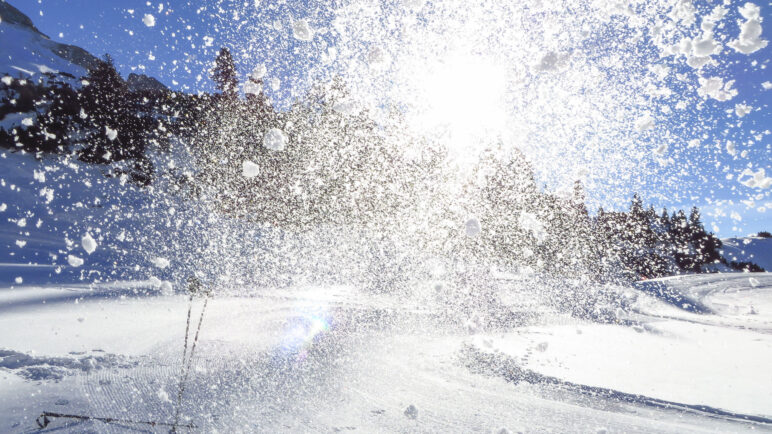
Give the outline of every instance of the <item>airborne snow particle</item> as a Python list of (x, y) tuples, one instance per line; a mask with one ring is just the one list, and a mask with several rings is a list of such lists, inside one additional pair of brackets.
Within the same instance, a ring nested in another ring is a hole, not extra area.
[(105, 129), (105, 131), (107, 136), (110, 141), (114, 141), (117, 137), (118, 133), (117, 130), (112, 129), (106, 126)]
[(83, 248), (89, 255), (95, 251), (97, 247), (97, 243), (93, 237), (89, 234), (87, 232), (87, 234), (83, 236), (81, 240), (81, 244)]
[(646, 114), (640, 118), (636, 120), (635, 125), (635, 129), (640, 132), (641, 132), (653, 129), (655, 124), (655, 120), (653, 118), (650, 114)]
[(145, 14), (142, 20), (142, 21), (147, 27), (151, 27), (155, 26), (156, 22), (155, 17), (151, 14)]
[(412, 419), (416, 419), (418, 415), (418, 410), (415, 405), (411, 404), (405, 409), (404, 414), (407, 418)]
[(659, 156), (663, 156), (667, 151), (668, 149), (668, 145), (667, 143), (663, 143), (654, 150), (654, 153)]
[(481, 225), (478, 219), (474, 218), (471, 218), (466, 221), (465, 226), (465, 232), (466, 236), (470, 237), (474, 237), (478, 236), (481, 232)]
[(768, 90), (772, 89), (772, 82), (768, 81), (766, 81), (762, 83), (762, 87), (764, 90)]
[(39, 196), (44, 197), (45, 199), (45, 203), (48, 204), (52, 202), (54, 198), (54, 190), (50, 188), (44, 187), (39, 192)]
[(754, 109), (750, 106), (745, 104), (736, 104), (735, 107), (735, 112), (737, 116), (741, 118), (748, 114)]
[(283, 131), (277, 128), (272, 128), (267, 131), (264, 137), (263, 143), (264, 147), (270, 150), (277, 151), (281, 151), (286, 148), (287, 138)]
[(250, 78), (257, 80), (261, 79), (266, 75), (267, 71), (267, 67), (263, 64), (258, 64), (253, 70), (250, 75)]
[(523, 211), (520, 215), (519, 222), (523, 229), (530, 231), (537, 241), (541, 242), (545, 240), (547, 236), (544, 226), (539, 220), (537, 216), (531, 213)]
[(534, 70), (543, 72), (556, 70), (561, 67), (565, 60), (566, 56), (560, 56), (556, 53), (551, 51), (543, 55), (538, 62), (533, 65)]
[(8, 86), (9, 86), (12, 84), (13, 80), (14, 79), (10, 76), (5, 75), (0, 81), (4, 84)]
[(250, 80), (245, 83), (244, 82), (243, 89), (244, 93), (248, 95), (259, 95), (262, 91), (262, 87), (261, 83), (260, 83)]
[(722, 78), (718, 77), (705, 78), (699, 77), (700, 88), (698, 90), (698, 94), (704, 98), (713, 98), (719, 101), (728, 101), (738, 94), (737, 90), (732, 88), (735, 80), (731, 80), (724, 83)]
[(21, 124), (26, 127), (28, 127), (33, 126), (34, 122), (34, 119), (30, 117), (28, 118), (26, 118), (22, 119)]
[(164, 269), (170, 266), (170, 261), (167, 259), (162, 257), (156, 257), (151, 260), (152, 264), (161, 269)]
[(5, 212), (7, 208), (7, 204), (5, 203), (1, 203), (0, 206), (0, 212)]
[(728, 45), (737, 51), (747, 55), (755, 52), (767, 46), (768, 41), (760, 38), (762, 31), (760, 13), (760, 7), (748, 1), (745, 5), (739, 8), (740, 13), (747, 20), (740, 24), (740, 34), (738, 39), (730, 41)]
[(23, 282), (23, 278), (20, 276), (15, 278), (15, 283), (18, 284), (22, 284)]
[(22, 227), (26, 227), (27, 223), (27, 222), (26, 218), (22, 218), (17, 221), (17, 226)]
[(355, 114), (356, 110), (353, 102), (347, 101), (336, 102), (333, 106), (333, 110), (341, 114), (346, 115), (351, 115)]
[(158, 398), (163, 402), (171, 403), (172, 402), (168, 394), (162, 386), (158, 391), (157, 394)]
[(736, 147), (735, 143), (731, 141), (727, 141), (726, 146), (727, 153), (732, 156), (735, 156), (737, 153)]
[(242, 173), (245, 178), (251, 178), (256, 177), (259, 173), (259, 166), (251, 161), (245, 160), (242, 164)]
[(204, 45), (205, 47), (209, 47), (213, 46), (214, 40), (214, 38), (209, 36), (205, 36), (203, 37)]
[[(742, 184), (748, 187), (755, 188), (766, 189), (772, 187), (772, 177), (767, 177), (765, 173), (765, 169), (761, 168), (755, 172), (749, 168), (745, 168), (738, 177), (738, 181)], [(746, 177), (750, 177), (745, 180), (742, 179)]]
[(84, 264), (84, 260), (83, 259), (76, 256), (70, 254), (67, 258), (68, 264), (73, 267), (79, 267), (83, 265)]
[(273, 78), (272, 78), (270, 83), (271, 87), (272, 90), (277, 91), (280, 89), (281, 83), (280, 79), (279, 79), (275, 77)]
[(749, 277), (749, 282), (752, 287), (758, 287), (760, 284), (759, 280), (758, 280), (755, 278), (751, 277), (750, 279)]
[(314, 33), (313, 29), (309, 25), (307, 20), (303, 19), (299, 19), (294, 21), (292, 25), (293, 33), (294, 37), (298, 40), (303, 41), (310, 41), (313, 39)]
[(369, 51), (367, 57), (368, 64), (373, 65), (382, 63), (385, 59), (385, 57), (382, 49), (378, 47), (372, 47)]

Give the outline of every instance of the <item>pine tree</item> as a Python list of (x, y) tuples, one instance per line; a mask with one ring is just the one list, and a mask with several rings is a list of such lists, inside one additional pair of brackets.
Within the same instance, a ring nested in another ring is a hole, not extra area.
[(163, 140), (157, 128), (158, 122), (128, 89), (126, 82), (122, 79), (108, 55), (88, 72), (86, 83), (79, 95), (79, 100), (82, 110), (78, 117), (88, 146), (79, 153), (79, 159), (92, 163), (105, 163), (130, 160), (129, 168), (123, 172), (130, 174), (132, 180), (145, 186), (151, 182), (153, 170), (152, 165), (145, 153), (149, 141), (154, 140), (159, 143)]
[(215, 61), (215, 66), (212, 72), (212, 80), (216, 83), (217, 89), (221, 91), (223, 95), (229, 98), (235, 99), (237, 95), (238, 83), (237, 74), (234, 60), (230, 52), (227, 48), (222, 48), (219, 53)]
[(670, 218), (668, 214), (667, 208), (663, 208), (662, 215), (661, 213), (660, 220), (660, 224), (666, 229), (664, 230), (669, 230), (671, 223)]
[(706, 231), (702, 222), (698, 207), (693, 207), (689, 217), (690, 241), (695, 253), (695, 267), (700, 267), (707, 264), (713, 263), (721, 259), (718, 250), (722, 244), (713, 234)]

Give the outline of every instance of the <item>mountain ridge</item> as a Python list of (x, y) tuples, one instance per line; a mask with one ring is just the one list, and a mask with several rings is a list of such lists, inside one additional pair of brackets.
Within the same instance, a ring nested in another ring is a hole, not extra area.
[[(42, 74), (51, 72), (68, 74), (74, 77), (84, 76), (88, 71), (98, 65), (101, 60), (82, 47), (53, 41), (50, 37), (38, 29), (31, 18), (5, 0), (0, 0), (0, 42), (0, 74), (11, 74), (26, 73), (31, 76), (38, 72)], [(168, 91), (168, 87), (155, 78), (142, 74), (131, 73), (125, 80), (131, 90)]]

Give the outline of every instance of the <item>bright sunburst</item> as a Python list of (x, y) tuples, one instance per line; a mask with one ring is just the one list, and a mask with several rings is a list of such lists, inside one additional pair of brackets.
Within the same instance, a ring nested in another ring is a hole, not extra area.
[(447, 143), (454, 156), (463, 160), (475, 157), (479, 148), (488, 144), (502, 133), (506, 116), (504, 101), (506, 86), (505, 70), (491, 59), (483, 56), (466, 54), (456, 54), (446, 58), (435, 60), (412, 73), (409, 83), (416, 93), (414, 112), (410, 119), (413, 128), (424, 133), (429, 131)]

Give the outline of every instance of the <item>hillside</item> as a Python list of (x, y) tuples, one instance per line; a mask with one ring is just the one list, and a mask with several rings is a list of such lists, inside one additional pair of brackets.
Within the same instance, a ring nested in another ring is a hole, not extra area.
[(65, 73), (77, 78), (85, 75), (86, 71), (97, 63), (98, 59), (87, 51), (77, 46), (59, 43), (52, 40), (36, 28), (31, 19), (7, 2), (0, 0), (0, 75), (11, 75), (12, 77), (29, 78), (42, 74), (53, 73)]
[(732, 238), (722, 239), (723, 246), (722, 251), (722, 256), (729, 262), (751, 262), (756, 264), (768, 271), (772, 271), (772, 238), (752, 237), (740, 237)]

